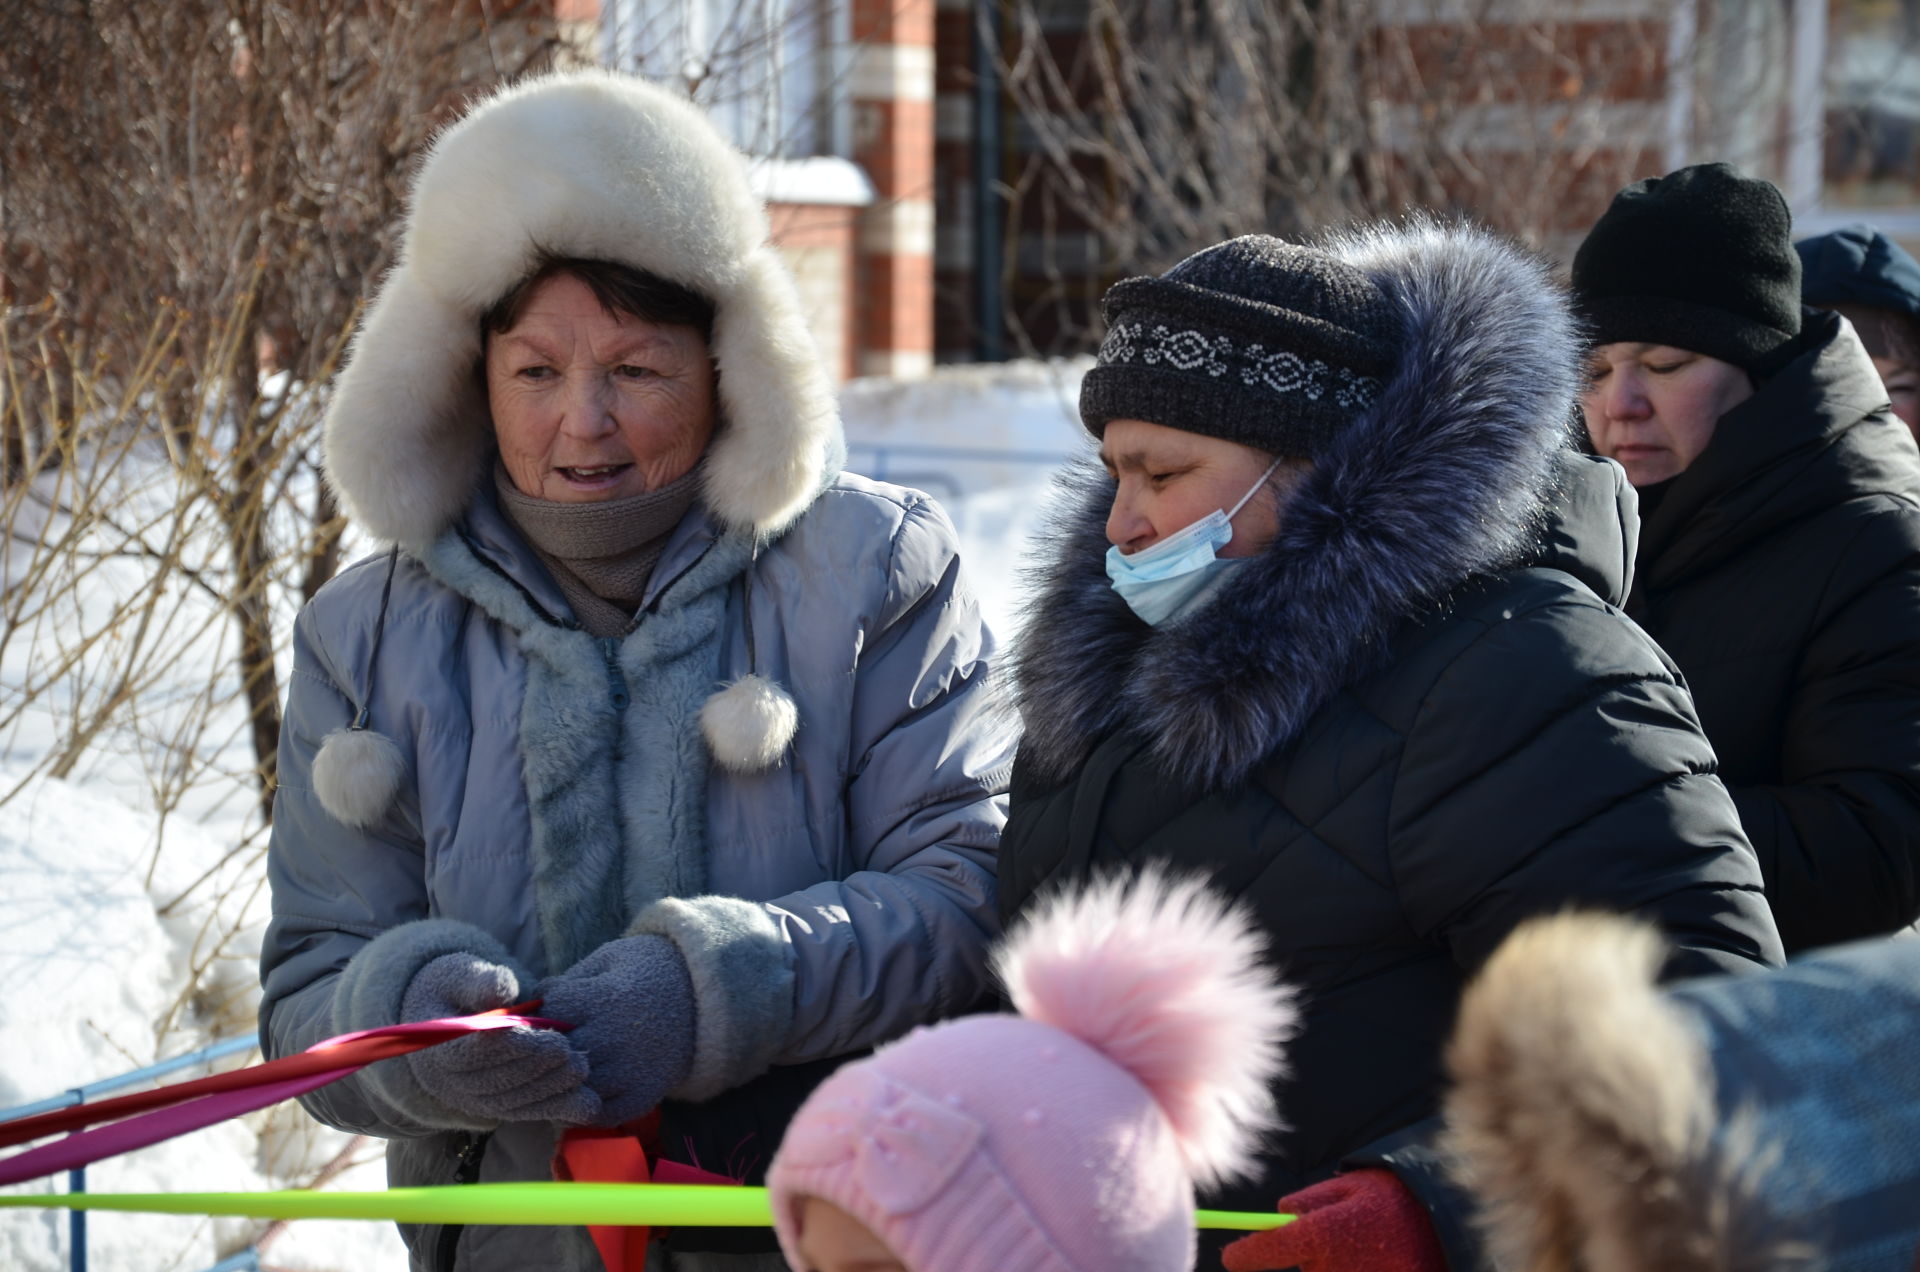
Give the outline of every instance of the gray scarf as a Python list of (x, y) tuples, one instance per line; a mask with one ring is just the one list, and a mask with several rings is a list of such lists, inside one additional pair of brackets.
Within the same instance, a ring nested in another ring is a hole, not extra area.
[(563, 503), (529, 496), (514, 486), (502, 463), (495, 459), (494, 480), (500, 510), (525, 537), (560, 588), (583, 627), (596, 638), (620, 637), (632, 631), (652, 573), (673, 531), (695, 502), (700, 486), (700, 466), (660, 489), (616, 500), (588, 503)]

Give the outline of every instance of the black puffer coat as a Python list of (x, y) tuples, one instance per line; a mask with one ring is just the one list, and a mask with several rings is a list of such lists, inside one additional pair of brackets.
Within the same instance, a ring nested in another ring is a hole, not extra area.
[(1719, 421), (1713, 441), (1645, 517), (1629, 613), (1668, 651), (1685, 675), (1762, 868), (1779, 928), (1789, 951), (1887, 932), (1920, 918), (1920, 455), (1908, 430), (1889, 414), (1888, 395), (1857, 339), (1830, 314), (1808, 312), (1802, 355)]
[[(1303, 991), (1304, 1022), (1279, 1099), (1291, 1129), (1275, 1142), (1262, 1179), (1215, 1201), (1256, 1210), (1332, 1169), (1347, 1155), (1432, 1113), (1439, 1093), (1439, 1054), (1463, 982), (1520, 919), (1577, 902), (1638, 912), (1658, 920), (1678, 943), (1674, 971), (1706, 973), (1781, 959), (1756, 864), (1674, 667), (1609, 601), (1623, 600), (1632, 558), (1624, 478), (1616, 466), (1567, 451), (1575, 348), (1559, 297), (1531, 261), (1472, 231), (1419, 229), (1332, 245), (1403, 306), (1411, 349), (1379, 401), (1332, 446), (1289, 500), (1277, 539), (1196, 616), (1150, 630), (1111, 591), (1101, 564), (1111, 481), (1092, 470), (1075, 479), (1016, 672), (1026, 729), (999, 859), (1002, 914), (1013, 918), (1035, 892), (1103, 869), (1159, 860), (1206, 874), (1256, 909), (1280, 972)], [(1436, 1215), (1457, 1238), (1459, 1216)]]

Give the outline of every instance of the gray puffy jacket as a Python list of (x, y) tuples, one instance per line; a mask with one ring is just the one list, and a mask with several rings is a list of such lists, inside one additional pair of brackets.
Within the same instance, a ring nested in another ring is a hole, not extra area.
[[(280, 1056), (342, 1031), (391, 1021), (411, 972), (448, 949), (483, 947), (537, 979), (624, 930), (666, 934), (687, 958), (696, 994), (695, 1070), (671, 1106), (693, 1128), (705, 1109), (780, 1078), (781, 1070), (859, 1051), (974, 1002), (986, 986), (986, 951), (995, 934), (994, 863), (1014, 730), (991, 702), (992, 640), (961, 574), (954, 531), (936, 503), (918, 493), (843, 474), (747, 564), (714, 564), (741, 545), (698, 506), (677, 530), (655, 572), (639, 628), (621, 642), (600, 642), (573, 624), (564, 598), (481, 486), (460, 523), (424, 551), (363, 561), (325, 587), (298, 619), (269, 861), (274, 911), (262, 954), (264, 1048)], [(649, 683), (633, 674), (672, 641), (675, 588), (697, 591), (705, 569), (726, 589), (717, 660), (725, 680), (753, 671), (786, 686), (800, 711), (793, 746), (771, 770), (745, 775), (710, 766), (702, 799), (691, 800), (661, 757), (700, 746), (698, 724), (649, 699)], [(455, 1117), (423, 1119), (403, 1061), (388, 1061), (303, 1099), (330, 1126), (387, 1137), (393, 1185), (547, 1178), (558, 1127), (540, 1123), (483, 1128)], [(362, 829), (336, 818), (313, 785), (315, 752), (364, 705), (370, 727), (395, 741), (408, 771), (397, 799)], [(598, 1268), (581, 1229), (478, 1228), (408, 1231), (416, 1266)], [(778, 1126), (743, 1154), (763, 1167)], [(609, 888), (618, 929), (605, 928)]]

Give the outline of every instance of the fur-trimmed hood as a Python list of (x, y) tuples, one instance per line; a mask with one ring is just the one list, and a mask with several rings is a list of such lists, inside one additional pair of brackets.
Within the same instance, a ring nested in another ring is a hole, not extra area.
[(1525, 922), (1492, 954), (1462, 999), (1446, 1061), (1453, 1081), (1440, 1146), (1456, 1182), (1473, 1194), (1489, 1261), (1502, 1269), (1608, 1272), (1784, 1272), (1788, 1269), (1910, 1269), (1920, 1241), (1920, 941), (1879, 939), (1823, 948), (1780, 968), (1655, 983), (1673, 972), (1665, 939), (1643, 917), (1566, 913)]
[(528, 79), (479, 103), (437, 138), (416, 180), (398, 264), (382, 284), (335, 386), (324, 427), (325, 472), (348, 514), (378, 537), (417, 551), (458, 520), (481, 481), (493, 441), (473, 368), (481, 352), (479, 317), (530, 272), (539, 252), (612, 261), (655, 273), (709, 297), (717, 307), (712, 341), (723, 422), (705, 462), (704, 504), (724, 526), (765, 537), (782, 533), (813, 500), (839, 464), (841, 433), (835, 396), (801, 312), (792, 278), (770, 244), (764, 209), (749, 187), (744, 159), (696, 107), (649, 83), (610, 71), (579, 71)]
[(1579, 1268), (1597, 1272), (1639, 1272), (1656, 1267), (1682, 1272), (1728, 1272), (1765, 1265), (1723, 1262), (1729, 1242), (1727, 1206), (1715, 1204), (1709, 1160), (1715, 1114), (1713, 1071), (1702, 1040), (1684, 1013), (1662, 997), (1654, 982), (1665, 955), (1664, 941), (1652, 925), (1599, 913), (1574, 912), (1522, 924), (1492, 956), (1465, 995), (1447, 1058), (1456, 1085), (1447, 1097), (1445, 1145), (1460, 1180), (1478, 1200), (1477, 1222), (1496, 1266), (1521, 1270)]
[(1371, 278), (1401, 311), (1406, 337), (1404, 356), (1375, 403), (1344, 431), (1288, 499), (1280, 532), (1266, 551), (1238, 573), (1203, 612), (1159, 629), (1146, 627), (1111, 589), (1103, 567), (1112, 481), (1092, 466), (1064, 477), (1058, 517), (1043, 547), (1039, 590), (1018, 656), (1015, 681), (1025, 726), (1025, 759), (1043, 780), (1065, 780), (1101, 737), (1120, 728), (1140, 733), (1165, 771), (1200, 791), (1230, 786), (1298, 733), (1322, 704), (1371, 665), (1396, 625), (1437, 605), (1466, 580), (1516, 562), (1534, 548), (1559, 457), (1568, 450), (1580, 346), (1563, 295), (1540, 262), (1477, 228), (1418, 220), (1402, 226), (1376, 226), (1327, 238), (1318, 245)]

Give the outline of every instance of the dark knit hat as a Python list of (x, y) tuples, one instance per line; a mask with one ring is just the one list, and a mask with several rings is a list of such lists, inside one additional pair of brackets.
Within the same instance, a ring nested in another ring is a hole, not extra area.
[(1393, 302), (1363, 273), (1322, 251), (1258, 235), (1237, 238), (1194, 254), (1157, 278), (1130, 278), (1110, 287), (1102, 304), (1109, 329), (1094, 367), (1083, 380), (1080, 405), (1084, 425), (1098, 437), (1112, 418), (1132, 418), (1246, 444), (1282, 456), (1307, 459), (1319, 453), (1342, 426), (1373, 402), (1398, 361), (1404, 335)]
[(1571, 273), (1576, 307), (1594, 344), (1625, 342), (1660, 344), (1695, 351), (1758, 373), (1799, 334), (1801, 323), (1801, 262), (1791, 243), (1791, 211), (1778, 189), (1767, 181), (1743, 177), (1733, 165), (1716, 163), (1683, 168), (1664, 177), (1643, 180), (1621, 190), (1578, 250)]

